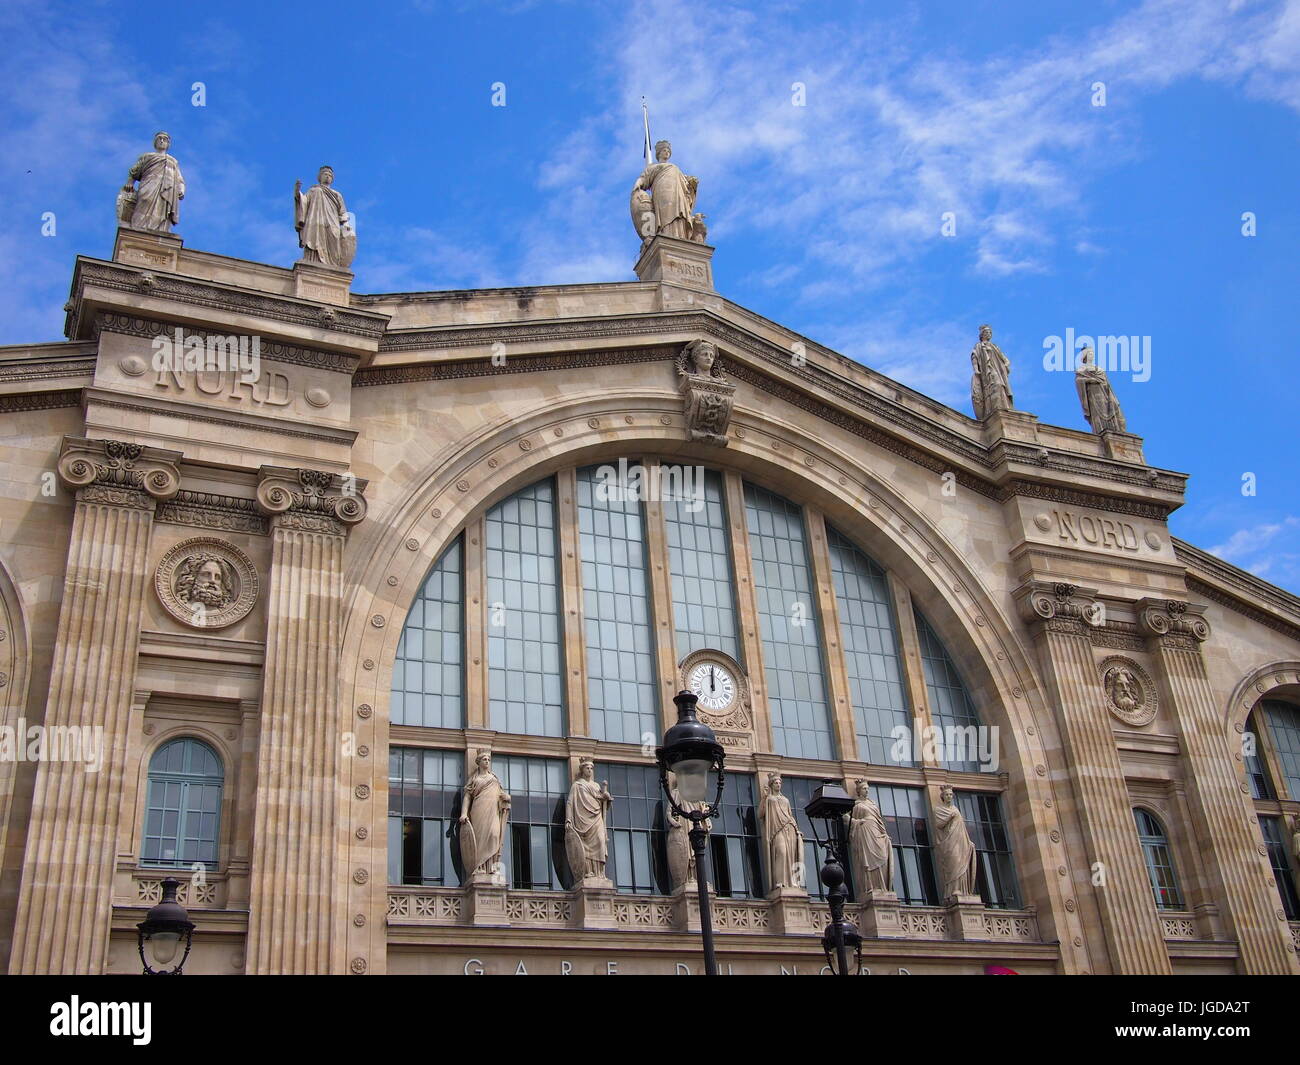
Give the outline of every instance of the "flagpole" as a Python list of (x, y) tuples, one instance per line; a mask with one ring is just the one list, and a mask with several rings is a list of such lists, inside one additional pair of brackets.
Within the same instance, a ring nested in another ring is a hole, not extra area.
[(644, 131), (644, 139), (643, 152), (646, 167), (650, 166), (653, 161), (653, 157), (648, 122), (648, 111), (644, 95), (641, 98), (643, 113)]

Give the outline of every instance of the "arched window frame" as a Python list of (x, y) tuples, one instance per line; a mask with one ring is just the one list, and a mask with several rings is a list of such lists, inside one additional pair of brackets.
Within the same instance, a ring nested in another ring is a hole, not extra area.
[[(220, 868), (222, 847), (222, 814), (226, 795), (227, 767), (220, 749), (204, 737), (187, 732), (165, 736), (149, 754), (146, 771), (140, 849), (140, 865), (151, 868), (191, 869), (197, 863), (214, 872)], [(207, 753), (216, 765), (216, 772), (206, 774), (157, 768), (156, 764), (165, 751), (179, 744), (185, 744), (189, 750), (200, 749)], [(198, 854), (186, 853), (186, 820), (193, 814), (212, 816), (212, 831), (188, 838), (199, 841), (200, 847)], [(149, 832), (150, 815), (156, 810), (164, 815), (174, 808), (177, 818), (175, 833)], [(176, 856), (172, 858), (147, 856), (150, 839), (175, 842)], [(177, 793), (175, 806), (165, 801), (159, 806), (156, 785), (176, 784)], [(215, 799), (209, 803), (201, 789), (215, 787)], [(200, 809), (203, 805), (212, 806), (211, 810)]]

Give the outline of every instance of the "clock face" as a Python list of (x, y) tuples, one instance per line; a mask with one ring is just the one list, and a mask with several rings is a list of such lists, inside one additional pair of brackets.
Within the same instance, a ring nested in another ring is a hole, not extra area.
[(716, 713), (728, 710), (735, 701), (737, 694), (736, 680), (728, 668), (719, 663), (706, 661), (697, 665), (692, 669), (687, 682), (688, 689), (697, 696), (701, 708), (707, 711)]

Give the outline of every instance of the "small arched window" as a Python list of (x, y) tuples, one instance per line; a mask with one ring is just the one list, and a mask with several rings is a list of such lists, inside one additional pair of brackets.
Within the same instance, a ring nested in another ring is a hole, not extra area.
[(1159, 820), (1149, 812), (1140, 808), (1134, 808), (1136, 826), (1156, 907), (1160, 910), (1180, 910), (1185, 907), (1178, 885), (1171, 852), (1165, 831)]
[(150, 761), (145, 825), (141, 861), (143, 865), (187, 868), (198, 862), (213, 870), (217, 868), (219, 824), (224, 775), (220, 759), (209, 745), (195, 738), (184, 737), (171, 740), (159, 747)]

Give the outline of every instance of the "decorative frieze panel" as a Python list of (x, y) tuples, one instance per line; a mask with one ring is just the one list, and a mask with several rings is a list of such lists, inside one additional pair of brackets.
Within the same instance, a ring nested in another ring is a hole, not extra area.
[[(206, 879), (182, 879), (177, 890), (177, 901), (186, 908), (221, 908), (224, 904), (224, 882)], [(138, 875), (134, 876), (135, 888), (135, 900), (138, 905), (151, 906), (161, 901), (163, 876)]]
[(1194, 940), (1199, 938), (1194, 916), (1190, 913), (1165, 913), (1161, 917), (1165, 940)]

